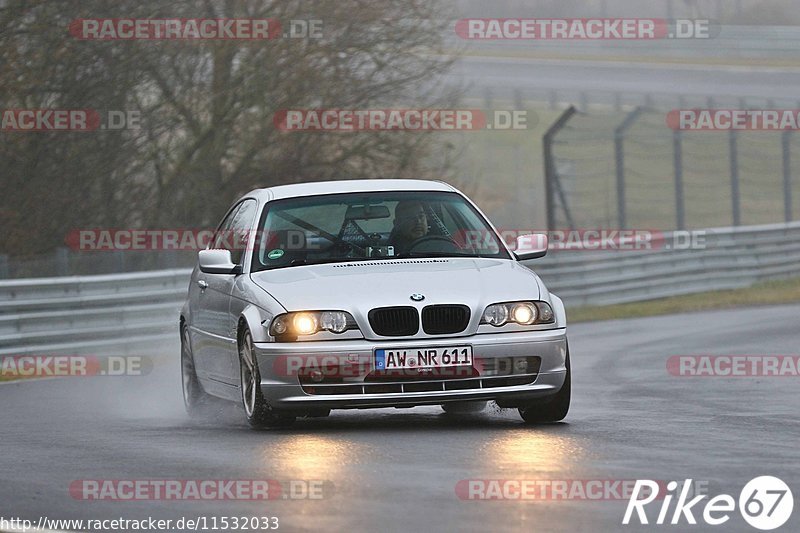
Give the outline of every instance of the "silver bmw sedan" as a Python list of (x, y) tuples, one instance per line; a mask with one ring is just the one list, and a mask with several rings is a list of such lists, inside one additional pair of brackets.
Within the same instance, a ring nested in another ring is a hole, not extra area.
[(180, 318), (182, 378), (185, 404), (190, 415), (203, 412), (211, 396), (241, 402), (252, 427), (288, 426), (299, 416), (327, 416), (332, 409), (403, 407), (440, 404), (447, 414), (481, 410), (489, 400), (504, 408), (517, 408), (524, 422), (541, 423), (561, 421), (569, 411), (571, 382), (565, 311), (562, 301), (547, 290), (538, 275), (519, 262), (544, 256), (548, 248), (546, 235), (518, 235), (513, 243), (506, 243), (476, 205), (460, 191), (441, 181), (380, 179), (295, 184), (255, 190), (239, 199), (223, 217), (207, 249), (200, 251)]

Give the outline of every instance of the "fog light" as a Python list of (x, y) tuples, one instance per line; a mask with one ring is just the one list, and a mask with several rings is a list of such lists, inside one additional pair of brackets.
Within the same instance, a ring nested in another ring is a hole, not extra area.
[(312, 381), (318, 383), (322, 381), (324, 377), (322, 372), (319, 370), (314, 370), (309, 373), (309, 377), (310, 377)]
[(519, 373), (523, 373), (527, 371), (528, 367), (528, 363), (527, 359), (519, 359), (515, 361), (514, 367), (516, 372)]

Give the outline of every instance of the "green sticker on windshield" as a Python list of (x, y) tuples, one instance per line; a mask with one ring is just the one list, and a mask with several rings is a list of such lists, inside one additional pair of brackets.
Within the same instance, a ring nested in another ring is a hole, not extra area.
[(280, 249), (276, 249), (270, 251), (267, 256), (270, 260), (275, 260), (281, 258), (284, 254), (284, 250)]

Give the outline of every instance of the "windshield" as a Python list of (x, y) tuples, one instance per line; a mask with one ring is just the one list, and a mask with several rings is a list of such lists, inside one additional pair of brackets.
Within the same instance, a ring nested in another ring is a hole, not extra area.
[(335, 262), (422, 257), (486, 257), (511, 259), (508, 253), (484, 218), (461, 195), (445, 192), (379, 192), (375, 193), (352, 193), (307, 197), (270, 202), (262, 215), (253, 258), (253, 271), (294, 266)]

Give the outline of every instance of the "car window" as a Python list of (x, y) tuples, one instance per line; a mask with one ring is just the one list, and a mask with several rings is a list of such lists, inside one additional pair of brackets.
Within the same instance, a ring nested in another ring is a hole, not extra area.
[(440, 210), (436, 212), (439, 215), (442, 222), (450, 234), (455, 234), (459, 231), (459, 226), (457, 222), (453, 216), (453, 211), (449, 207), (451, 206), (442, 206), (440, 203)]
[(252, 225), (256, 215), (257, 203), (255, 200), (249, 199), (240, 203), (234, 207), (220, 224), (209, 248), (216, 249), (230, 250), (233, 263), (240, 264), (247, 246), (248, 236), (252, 229)]
[(233, 215), (229, 229), (228, 228), (229, 235), (226, 243), (231, 251), (233, 263), (240, 264), (248, 243), (248, 237), (251, 231), (257, 208), (257, 202), (254, 200), (245, 200), (236, 211)]
[(388, 192), (352, 193), (314, 196), (273, 201), (266, 207), (258, 225), (258, 240), (253, 258), (253, 271), (290, 266), (358, 260), (415, 257), (492, 257), (510, 259), (508, 252), (500, 245), (496, 235), (480, 214), (461, 195), (447, 192)]
[(241, 204), (239, 204), (229, 211), (229, 212), (219, 225), (209, 246), (210, 249), (230, 249), (230, 245), (226, 244), (227, 237), (230, 233), (230, 229), (234, 217), (241, 206)]

